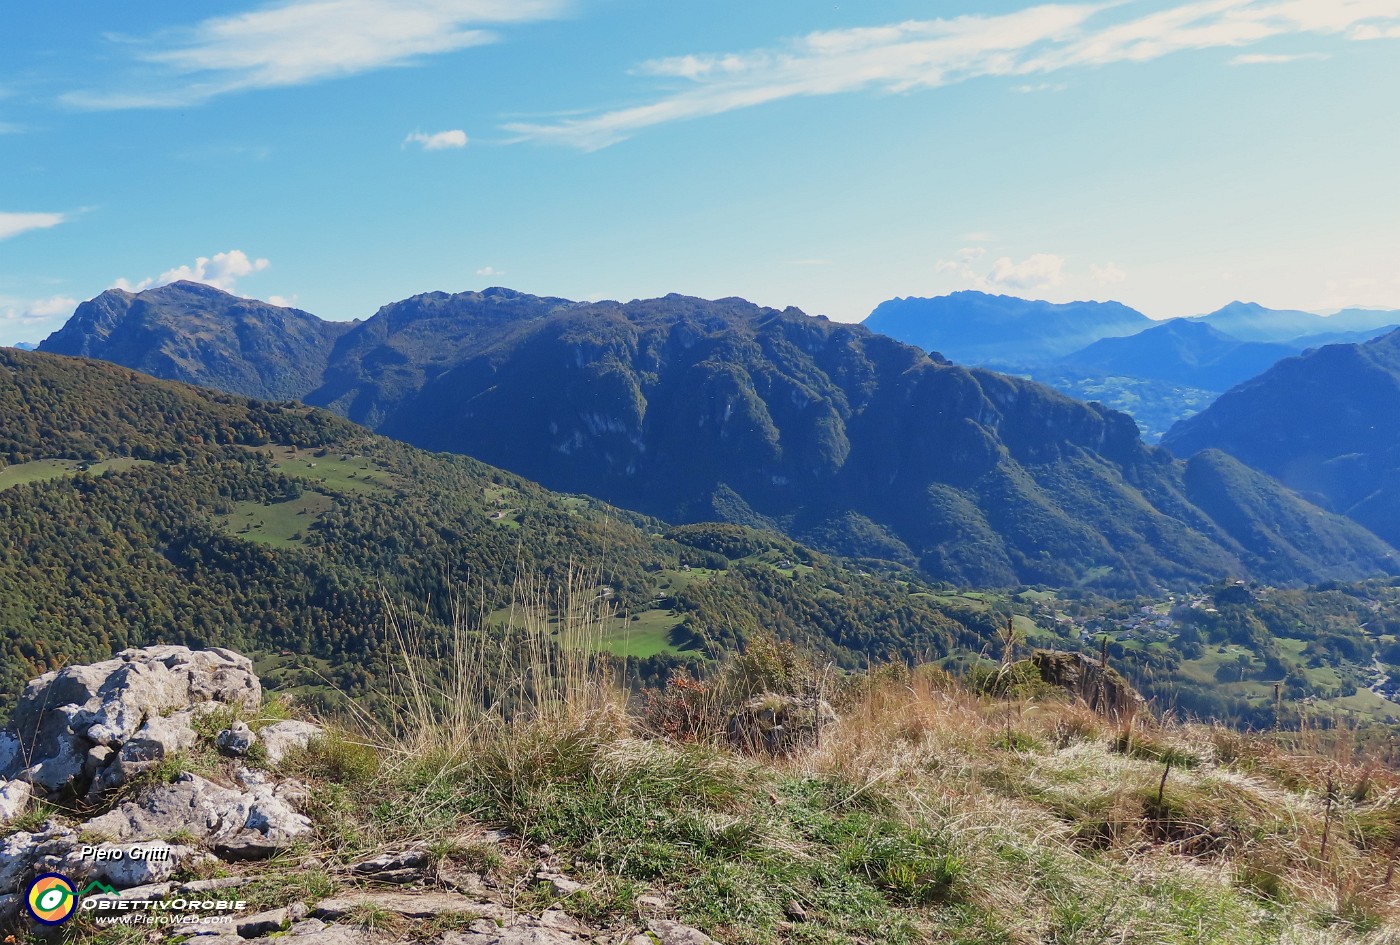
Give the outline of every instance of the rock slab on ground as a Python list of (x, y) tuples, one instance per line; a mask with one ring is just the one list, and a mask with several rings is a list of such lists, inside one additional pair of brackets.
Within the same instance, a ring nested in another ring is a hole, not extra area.
[(257, 784), (243, 791), (223, 787), (187, 772), (171, 783), (154, 787), (135, 800), (123, 803), (109, 813), (88, 821), (83, 830), (119, 841), (186, 835), (215, 848), (258, 850), (269, 856), (312, 832), (311, 820), (296, 811), (279, 792), (281, 785)]
[(340, 918), (359, 909), (367, 907), (396, 914), (408, 919), (428, 919), (445, 914), (470, 914), (496, 919), (508, 918), (508, 909), (493, 903), (485, 903), (456, 893), (440, 892), (416, 893), (383, 892), (348, 895), (323, 900), (318, 903), (313, 914), (315, 918), (331, 920)]

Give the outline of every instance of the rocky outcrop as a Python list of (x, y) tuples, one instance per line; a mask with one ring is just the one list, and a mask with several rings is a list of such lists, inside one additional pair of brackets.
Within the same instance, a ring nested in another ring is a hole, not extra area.
[[(295, 809), (304, 787), (231, 762), (224, 772), (228, 785), (184, 772), (171, 781), (149, 783), (107, 812), (84, 820), (81, 813), (110, 803), (109, 793), (169, 760), (198, 748), (197, 719), (210, 711), (248, 712), (260, 708), (262, 689), (249, 659), (226, 649), (192, 650), (178, 645), (125, 650), (110, 660), (53, 671), (30, 682), (0, 740), (0, 824), (19, 818), (35, 796), (70, 810), (70, 823), (52, 820), (33, 830), (13, 833), (0, 844), (0, 897), (18, 896), (31, 876), (54, 871), (80, 882), (99, 881), (120, 890), (164, 884), (180, 870), (217, 857), (227, 861), (262, 858), (277, 854), (313, 831), (310, 820)], [(275, 739), (281, 754), (321, 731), (309, 722), (284, 722)], [(225, 730), (221, 745), (250, 747), (257, 736), (240, 721)]]
[(192, 774), (181, 774), (174, 782), (158, 785), (104, 815), (85, 822), (84, 830), (122, 842), (181, 834), (222, 853), (227, 859), (233, 850), (239, 859), (260, 858), (286, 848), (295, 840), (312, 832), (309, 819), (298, 813), (289, 801), (300, 787), (293, 782), (274, 784), (256, 778), (243, 790), (229, 789)]
[(304, 748), (315, 738), (323, 733), (319, 725), (297, 720), (287, 720), (264, 727), (259, 731), (258, 736), (266, 752), (266, 762), (270, 765), (277, 765), (291, 752)]
[(181, 645), (124, 650), (111, 660), (54, 671), (29, 682), (16, 708), (8, 730), (0, 739), (0, 781), (17, 780), (29, 783), (37, 793), (50, 796), (87, 794), (94, 784), (101, 791), (116, 787), (170, 755), (190, 748), (197, 738), (191, 723), (200, 712), (223, 705), (252, 710), (261, 704), (261, 687), (250, 660), (229, 650), (217, 648), (195, 651)]
[(767, 693), (752, 698), (733, 712), (726, 725), (729, 743), (740, 750), (778, 755), (786, 754), (799, 747), (816, 743), (824, 726), (835, 722), (836, 716), (831, 706), (823, 700), (771, 693)]
[(28, 783), (20, 781), (12, 781), (0, 785), (0, 827), (17, 819), (27, 806), (32, 794), (32, 789)]
[(1032, 654), (1032, 662), (1044, 682), (1064, 689), (1083, 701), (1092, 709), (1110, 718), (1124, 720), (1134, 717), (1145, 708), (1146, 702), (1124, 677), (1111, 667), (1107, 667), (1100, 661), (1076, 652), (1037, 650)]

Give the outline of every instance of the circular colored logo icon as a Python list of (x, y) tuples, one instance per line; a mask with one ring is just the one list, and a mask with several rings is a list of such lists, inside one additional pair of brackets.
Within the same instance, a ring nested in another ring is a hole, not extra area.
[(61, 874), (51, 873), (39, 876), (30, 884), (26, 898), (26, 904), (29, 912), (37, 922), (47, 925), (58, 925), (70, 918), (76, 909), (77, 901), (75, 890), (71, 880)]

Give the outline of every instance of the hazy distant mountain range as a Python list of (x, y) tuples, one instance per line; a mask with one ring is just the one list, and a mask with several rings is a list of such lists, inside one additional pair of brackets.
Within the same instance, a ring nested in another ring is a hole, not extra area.
[(1400, 312), (1352, 309), (1326, 317), (1300, 311), (1272, 310), (1253, 303), (1234, 302), (1207, 315), (1156, 322), (1118, 303), (1080, 302), (1056, 304), (974, 292), (959, 292), (935, 299), (897, 299), (881, 304), (864, 322), (869, 328), (967, 363), (991, 367), (1034, 378), (1076, 398), (1098, 401), (1133, 415), (1149, 442), (1158, 440), (1172, 424), (1201, 410), (1226, 390), (1307, 349), (1327, 344), (1364, 341), (1400, 325)]
[(1132, 336), (1105, 338), (1056, 361), (1057, 366), (1089, 374), (1141, 378), (1208, 390), (1223, 391), (1266, 370), (1282, 359), (1297, 354), (1298, 350), (1290, 345), (1270, 342), (1245, 342), (1212, 327), (1205, 321), (1178, 319), (1160, 323)]
[[(84, 304), (41, 350), (99, 357), (165, 376), (263, 397), (299, 398), (421, 447), (466, 453), (558, 489), (589, 494), (674, 521), (722, 520), (778, 528), (827, 551), (915, 564), (937, 578), (983, 585), (1093, 581), (1124, 589), (1245, 574), (1275, 581), (1353, 576), (1396, 569), (1392, 549), (1353, 523), (1322, 511), (1221, 453), (1206, 452), (1184, 464), (1142, 443), (1130, 418), (1100, 406), (1079, 403), (1034, 382), (958, 365), (856, 326), (731, 299), (712, 301), (676, 296), (644, 301), (583, 303), (498, 289), (457, 294), (429, 293), (386, 306), (363, 323), (330, 325), (302, 312), (238, 300), (203, 286), (180, 283), (134, 295), (112, 291)], [(1101, 310), (1120, 322), (1128, 310), (1120, 306)]]
[(1288, 342), (1300, 347), (1309, 347), (1330, 341), (1318, 339), (1361, 340), (1355, 337), (1345, 338), (1340, 336), (1348, 333), (1363, 334), (1400, 323), (1400, 311), (1349, 309), (1326, 316), (1291, 310), (1272, 310), (1256, 304), (1236, 301), (1210, 314), (1195, 317), (1190, 320), (1201, 322), (1243, 341), (1266, 342)]
[(880, 304), (863, 322), (867, 328), (962, 363), (985, 365), (1028, 365), (1067, 355), (1103, 338), (1135, 334), (1156, 324), (1144, 314), (1116, 302), (1077, 302), (1058, 304), (973, 291), (962, 291), (935, 298), (896, 298)]
[[(863, 322), (867, 328), (963, 363), (991, 366), (1028, 366), (1075, 358), (1086, 348), (1101, 340), (1136, 335), (1172, 322), (1155, 321), (1120, 302), (1085, 301), (1054, 303), (962, 290), (936, 298), (896, 298), (880, 304)], [(1212, 313), (1174, 321), (1205, 325), (1237, 342), (1286, 344), (1297, 350), (1337, 341), (1355, 342), (1373, 336), (1379, 330), (1400, 325), (1400, 311), (1349, 309), (1327, 317), (1300, 311), (1268, 309), (1255, 303), (1233, 302)], [(1157, 334), (1162, 350), (1202, 345), (1204, 352), (1224, 348), (1217, 334)], [(1202, 354), (1186, 352), (1187, 359), (1201, 360)]]

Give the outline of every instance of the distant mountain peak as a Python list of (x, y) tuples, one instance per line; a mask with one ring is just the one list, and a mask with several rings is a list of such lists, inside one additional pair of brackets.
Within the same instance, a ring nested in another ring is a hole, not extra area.
[(161, 377), (222, 389), (233, 393), (277, 399), (298, 398), (318, 384), (335, 340), (352, 328), (349, 324), (323, 321), (310, 313), (257, 300), (242, 298), (204, 283), (181, 280), (135, 293), (113, 288), (79, 305), (67, 323), (39, 344), (41, 352), (105, 359)]
[(992, 294), (977, 290), (963, 290), (932, 298), (897, 298), (881, 303), (862, 324), (873, 330), (961, 362), (1005, 366), (1019, 366), (1048, 360), (1073, 352), (1101, 338), (1134, 334), (1154, 324), (1146, 315), (1118, 302), (1081, 301), (1058, 303)]

